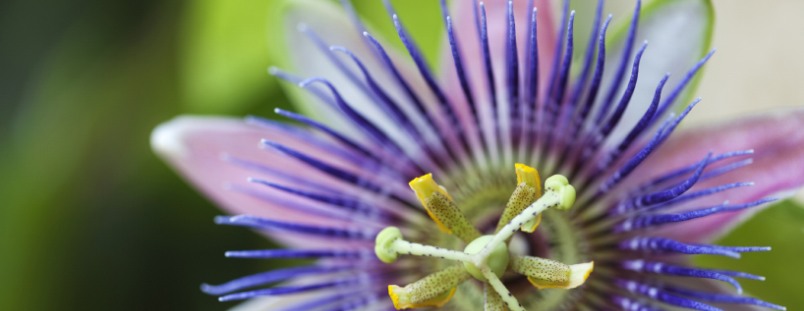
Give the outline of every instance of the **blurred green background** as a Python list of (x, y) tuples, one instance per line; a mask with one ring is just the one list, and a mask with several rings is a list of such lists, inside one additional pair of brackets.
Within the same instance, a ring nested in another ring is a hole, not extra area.
[[(269, 242), (247, 230), (215, 226), (211, 220), (218, 210), (188, 186), (151, 153), (148, 141), (151, 128), (181, 113), (244, 115), (253, 114), (268, 116), (274, 106), (288, 106), (288, 100), (265, 70), (271, 63), (274, 30), (268, 17), (276, 1), (218, 0), (183, 1), (102, 1), (98, 0), (46, 1), (4, 0), (0, 9), (0, 203), (0, 310), (219, 310), (229, 307), (198, 291), (201, 282), (218, 282), (264, 269), (265, 262), (224, 259), (225, 249), (268, 248)], [(794, 295), (803, 270), (796, 264), (804, 254), (800, 239), (804, 234), (804, 210), (793, 203), (767, 210), (726, 239), (726, 243), (773, 245), (774, 253), (748, 256), (741, 261), (702, 257), (704, 264), (723, 265), (769, 276), (765, 283), (745, 281), (746, 288), (775, 303), (785, 304), (793, 310), (804, 305), (804, 297)], [(438, 24), (438, 12), (418, 13), (423, 7), (435, 8), (436, 1), (396, 1), (401, 14), (433, 61), (440, 34), (427, 30)], [(360, 10), (377, 22), (385, 34), (392, 31), (378, 1), (355, 1)], [(702, 89), (711, 87), (705, 79)]]

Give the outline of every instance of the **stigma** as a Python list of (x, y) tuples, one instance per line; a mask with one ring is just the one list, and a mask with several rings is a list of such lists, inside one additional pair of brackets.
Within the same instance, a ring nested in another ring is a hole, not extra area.
[(455, 293), (457, 286), (472, 279), (484, 284), (485, 310), (500, 310), (525, 311), (514, 295), (509, 291), (501, 279), (508, 272), (525, 276), (536, 289), (552, 288), (569, 289), (581, 286), (591, 274), (594, 266), (592, 262), (571, 265), (545, 258), (523, 255), (514, 255), (509, 250), (509, 244), (513, 235), (517, 232), (533, 233), (541, 223), (542, 213), (548, 209), (569, 210), (575, 202), (575, 189), (563, 175), (553, 175), (544, 181), (543, 187), (537, 170), (527, 165), (516, 163), (517, 184), (502, 213), (494, 232), (484, 234), (470, 223), (444, 187), (435, 182), (431, 173), (412, 180), (409, 184), (427, 213), (441, 232), (460, 238), (467, 245), (462, 251), (443, 248), (404, 240), (400, 228), (387, 227), (378, 234), (375, 240), (375, 254), (382, 262), (393, 264), (400, 254), (424, 257), (435, 257), (456, 263), (405, 286), (389, 285), (388, 292), (396, 310), (424, 307), (440, 307), (446, 304)]

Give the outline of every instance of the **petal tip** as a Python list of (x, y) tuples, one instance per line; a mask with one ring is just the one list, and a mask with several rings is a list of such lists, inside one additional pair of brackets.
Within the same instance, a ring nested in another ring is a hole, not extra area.
[[(192, 152), (191, 143), (191, 137), (202, 132), (210, 132), (233, 131), (241, 126), (243, 120), (222, 117), (204, 116), (183, 115), (174, 118), (157, 126), (151, 133), (150, 140), (151, 147), (154, 152), (165, 160), (175, 160), (189, 157)], [(227, 155), (221, 152), (220, 157), (225, 160)]]
[(167, 158), (182, 158), (186, 153), (186, 147), (183, 139), (184, 135), (192, 124), (191, 118), (182, 116), (180, 116), (159, 125), (152, 131), (150, 138), (151, 149), (160, 156)]

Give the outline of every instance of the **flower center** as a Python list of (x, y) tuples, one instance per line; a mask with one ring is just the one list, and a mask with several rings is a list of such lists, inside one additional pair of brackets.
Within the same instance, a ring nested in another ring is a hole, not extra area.
[[(503, 274), (508, 266), (510, 257), (507, 245), (503, 243), (494, 246), (488, 256), (486, 264), (491, 271), (498, 277), (502, 277)], [(494, 237), (491, 235), (484, 235), (474, 240), (466, 246), (463, 253), (472, 254), (476, 254), (485, 248)], [(481, 270), (471, 262), (464, 262), (463, 264), (465, 269), (475, 278), (481, 281), (487, 281)]]
[(533, 233), (540, 224), (543, 212), (549, 209), (568, 210), (575, 201), (575, 190), (564, 176), (554, 175), (546, 180), (543, 194), (538, 171), (522, 164), (516, 164), (517, 185), (497, 223), (495, 234), (483, 236), (467, 219), (444, 188), (437, 184), (430, 173), (415, 179), (409, 183), (430, 217), (441, 231), (459, 238), (468, 244), (463, 252), (403, 240), (401, 231), (394, 227), (385, 228), (376, 238), (375, 252), (380, 260), (387, 263), (395, 262), (399, 254), (433, 257), (459, 262), (463, 265), (451, 265), (406, 286), (389, 285), (389, 295), (397, 309), (436, 306), (441, 307), (450, 300), (457, 287), (471, 276), (483, 283), (486, 309), (497, 309), (524, 310), (515, 297), (503, 283), (500, 278), (508, 271), (525, 276), (535, 288), (558, 288), (569, 289), (582, 285), (592, 271), (592, 262), (570, 265), (553, 260), (525, 255), (511, 254), (508, 249), (513, 235), (519, 231)]

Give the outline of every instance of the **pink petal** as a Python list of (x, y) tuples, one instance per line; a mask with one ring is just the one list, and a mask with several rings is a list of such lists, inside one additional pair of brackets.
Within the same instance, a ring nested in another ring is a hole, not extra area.
[[(227, 157), (252, 162), (329, 186), (346, 195), (352, 195), (377, 206), (394, 205), (358, 186), (336, 179), (287, 156), (260, 148), (260, 140), (265, 139), (274, 141), (308, 154), (319, 155), (321, 159), (330, 164), (363, 175), (371, 181), (372, 174), (326, 153), (318, 147), (291, 137), (285, 133), (249, 124), (241, 120), (216, 117), (198, 117), (182, 116), (161, 125), (152, 132), (151, 140), (152, 148), (191, 183), (224, 209), (235, 214), (246, 214), (302, 224), (331, 226), (337, 228), (375, 228), (382, 225), (371, 221), (344, 221), (296, 210), (292, 206), (258, 197), (239, 190), (243, 190), (292, 204), (315, 205), (319, 203), (260, 185), (248, 182), (249, 177), (258, 178), (311, 191), (319, 189), (305, 189), (303, 185), (293, 184), (282, 178), (232, 163)], [(273, 236), (285, 242), (301, 242), (292, 236)], [(411, 192), (402, 187), (400, 191)], [(312, 245), (308, 239), (305, 246)]]
[[(753, 164), (700, 183), (696, 188), (703, 188), (735, 182), (754, 182), (755, 186), (722, 192), (711, 196), (704, 200), (696, 200), (694, 207), (701, 207), (706, 204), (717, 204), (727, 201), (734, 204), (751, 202), (764, 198), (782, 198), (794, 194), (804, 183), (804, 112), (804, 108), (765, 114), (748, 118), (735, 122), (687, 131), (673, 137), (634, 174), (640, 176), (653, 176), (670, 168), (685, 166), (704, 157), (709, 152), (717, 153), (754, 149)], [(762, 207), (756, 207), (734, 212), (722, 213), (674, 225), (662, 230), (662, 235), (683, 241), (694, 242), (709, 242), (759, 211)]]

